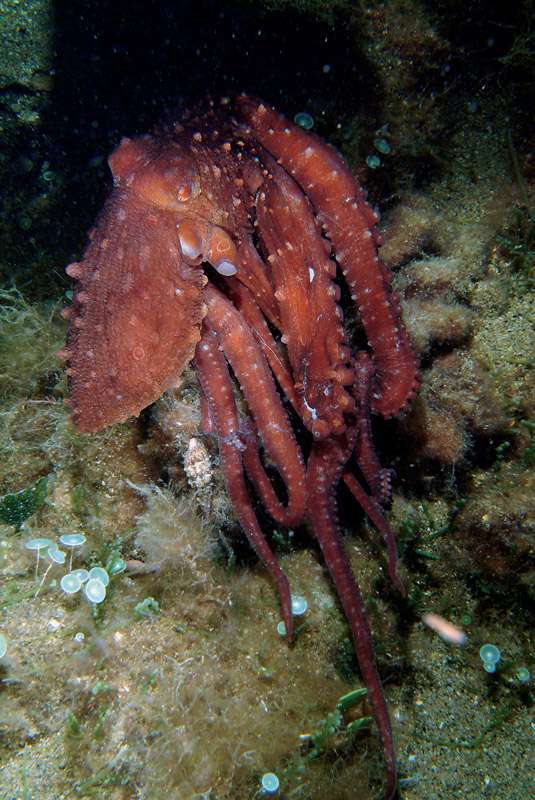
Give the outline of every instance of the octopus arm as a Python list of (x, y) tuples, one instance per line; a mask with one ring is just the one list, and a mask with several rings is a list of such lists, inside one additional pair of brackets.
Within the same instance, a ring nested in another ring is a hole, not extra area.
[(396, 571), (398, 560), (397, 545), (394, 536), (383, 515), (377, 502), (367, 494), (355, 476), (349, 472), (344, 472), (343, 477), (344, 481), (361, 507), (377, 528), (383, 537), (387, 548), (389, 564), (389, 575), (403, 597), (405, 596), (405, 590), (401, 581), (397, 575)]
[(391, 486), (393, 475), (393, 470), (383, 468), (380, 463), (373, 443), (370, 414), (370, 404), (371, 390), (374, 373), (374, 364), (369, 354), (361, 351), (356, 358), (355, 369), (355, 383), (353, 389), (357, 404), (358, 434), (355, 447), (355, 453), (356, 459), (370, 489), (374, 499), (379, 506), (389, 507), (391, 500)]
[(200, 403), (200, 408), (202, 424), (202, 430), (204, 435), (217, 435), (216, 425), (209, 403), (202, 386), (199, 381), (197, 375), (197, 386), (199, 391)]
[(336, 265), (327, 257), (321, 233), (310, 205), (297, 184), (274, 162), (271, 166), (273, 178), (267, 181), (258, 196), (257, 205), (259, 232), (272, 273), (272, 280), (281, 315), (282, 340), (287, 346), (296, 388), (301, 396), (301, 417), (316, 439), (324, 438), (332, 432), (339, 435), (346, 427), (344, 415), (353, 409), (354, 401), (347, 389), (353, 382), (353, 371), (346, 366), (351, 354), (346, 344), (341, 311), (337, 305), (338, 289), (332, 281)]
[(286, 630), (291, 638), (293, 625), (292, 621), (291, 596), (288, 580), (280, 568), (261, 530), (251, 505), (244, 478), (242, 456), (244, 446), (238, 433), (239, 423), (232, 385), (226, 361), (214, 332), (205, 320), (201, 340), (197, 346), (194, 362), (197, 376), (211, 413), (217, 433), (222, 466), (226, 489), (240, 524), (256, 554), (265, 563), (275, 580), (279, 591)]
[(250, 418), (245, 418), (240, 425), (240, 435), (245, 447), (243, 454), (243, 462), (248, 475), (273, 519), (283, 525), (288, 526), (296, 525), (302, 523), (302, 518), (296, 517), (293, 508), (284, 506), (279, 500), (261, 461), (258, 446), (258, 434), (253, 422)]
[(372, 637), (363, 600), (354, 576), (336, 518), (335, 503), (335, 494), (332, 487), (337, 486), (351, 452), (352, 444), (344, 437), (332, 437), (328, 440), (313, 443), (307, 467), (307, 478), (310, 518), (324, 557), (349, 623), (358, 660), (382, 741), (386, 764), (385, 800), (389, 800), (395, 793), (397, 772), (392, 727), (384, 693), (376, 665)]
[(251, 238), (246, 236), (238, 249), (239, 269), (235, 279), (239, 281), (248, 289), (255, 299), (256, 303), (270, 323), (279, 330), (281, 326), (280, 312), (273, 293), (273, 287), (269, 279), (266, 266), (253, 244)]
[(184, 264), (177, 242), (172, 215), (166, 212), (148, 211), (122, 192), (114, 190), (92, 232), (89, 245), (81, 262), (68, 267), (69, 274), (77, 279), (66, 352), (73, 421), (78, 431), (95, 431), (117, 421), (123, 421), (156, 400), (164, 391), (177, 383), (199, 340), (204, 308), (201, 294), (206, 280), (201, 269)]
[(250, 291), (234, 278), (229, 278), (225, 282), (229, 296), (236, 308), (247, 321), (251, 327), (266, 359), (284, 395), (292, 405), (295, 411), (299, 414), (299, 400), (290, 374), (264, 316)]
[(243, 116), (253, 129), (255, 138), (265, 147), (294, 178), (311, 201), (323, 224), (362, 318), (376, 368), (372, 400), (372, 411), (385, 417), (395, 416), (406, 406), (418, 387), (418, 370), (416, 358), (401, 319), (399, 305), (389, 290), (390, 277), (386, 266), (379, 261), (376, 250), (378, 238), (374, 225), (375, 214), (365, 201), (363, 191), (336, 150), (311, 133), (299, 128), (270, 106), (242, 95), (237, 102)]
[(230, 301), (210, 283), (206, 288), (204, 296), (207, 308), (207, 321), (215, 332), (220, 345), (238, 380), (268, 456), (274, 463), (286, 487), (288, 497), (285, 509), (276, 499), (274, 492), (261, 495), (269, 514), (287, 524), (299, 524), (305, 516), (307, 504), (305, 470), (303, 460), (287, 415), (277, 392), (272, 374), (250, 327)]

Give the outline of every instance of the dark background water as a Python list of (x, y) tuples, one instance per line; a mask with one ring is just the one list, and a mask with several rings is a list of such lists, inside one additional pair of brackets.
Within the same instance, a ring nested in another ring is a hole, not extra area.
[[(147, 129), (154, 121), (184, 99), (243, 90), (263, 97), (292, 115), (301, 108), (342, 120), (356, 113), (379, 116), (385, 88), (378, 75), (376, 51), (381, 53), (381, 40), (369, 41), (373, 34), (395, 39), (395, 30), (377, 30), (370, 21), (374, 14), (358, 12), (367, 5), (356, 2), (321, 4), (326, 11), (332, 5), (333, 13), (317, 14), (318, 4), (301, 2), (301, 11), (288, 2), (282, 10), (271, 10), (262, 3), (245, 0), (176, 0), (172, 2), (70, 2), (56, 1), (55, 59), (56, 81), (54, 101), (49, 114), (50, 130), (60, 137), (66, 148), (78, 147), (91, 153), (91, 141)], [(422, 93), (454, 88), (456, 92), (473, 93), (486, 81), (488, 91), (500, 91), (499, 77), (505, 72), (501, 60), (510, 50), (522, 21), (522, 2), (510, 4), (509, 10), (503, 3), (460, 3), (450, 2), (414, 3), (415, 24), (420, 12), (429, 11), (429, 22), (449, 44), (448, 52), (437, 52), (435, 69), (422, 70)], [(396, 48), (411, 47), (410, 41), (399, 41)]]
[[(68, 285), (59, 266), (80, 255), (86, 233), (107, 191), (109, 178), (104, 159), (123, 136), (149, 130), (157, 120), (204, 96), (246, 91), (268, 100), (292, 117), (298, 111), (307, 111), (314, 117), (317, 131), (364, 162), (366, 143), (378, 125), (393, 123), (408, 130), (413, 127), (420, 142), (398, 150), (398, 161), (390, 160), (390, 168), (365, 177), (374, 198), (383, 208), (395, 198), (400, 179), (423, 184), (446, 164), (449, 136), (465, 121), (467, 104), (501, 100), (516, 124), (531, 124), (533, 109), (532, 81), (535, 59), (532, 55), (530, 4), (487, 2), (389, 2), (281, 3), (278, 10), (250, 0), (203, 0), (90, 2), (57, 0), (53, 5), (53, 81), (34, 125), (11, 120), (3, 136), (4, 157), (1, 243), (4, 257), (0, 272), (1, 283), (16, 283), (32, 296), (54, 296)], [(426, 153), (420, 143), (432, 130), (433, 145)], [(436, 38), (437, 46), (424, 42), (426, 26)], [(10, 172), (10, 163), (22, 161), (25, 169)], [(43, 192), (42, 172), (53, 174)], [(520, 55), (505, 63), (515, 49)]]

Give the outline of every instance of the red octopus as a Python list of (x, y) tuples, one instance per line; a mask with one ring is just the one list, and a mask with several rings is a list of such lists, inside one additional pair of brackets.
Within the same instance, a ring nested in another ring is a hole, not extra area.
[[(94, 431), (138, 413), (171, 387), (177, 386), (186, 364), (192, 359), (201, 391), (204, 431), (217, 433), (226, 487), (239, 521), (250, 542), (277, 581), (287, 633), (293, 633), (290, 588), (260, 528), (248, 494), (246, 474), (274, 521), (297, 526), (308, 514), (351, 627), (359, 662), (383, 744), (387, 771), (385, 797), (392, 797), (396, 787), (396, 765), (391, 723), (375, 660), (370, 629), (336, 518), (336, 489), (342, 478), (386, 540), (391, 578), (404, 591), (396, 574), (396, 544), (381, 510), (390, 500), (391, 471), (380, 467), (371, 438), (370, 414), (393, 417), (405, 408), (417, 389), (417, 362), (401, 320), (399, 305), (390, 290), (390, 275), (377, 256), (376, 214), (366, 203), (364, 193), (335, 149), (258, 100), (243, 95), (217, 104), (211, 101), (185, 115), (177, 122), (135, 139), (124, 139), (109, 159), (115, 185), (92, 231), (83, 259), (66, 270), (76, 281), (73, 306), (65, 311), (69, 321), (66, 357), (74, 425), (78, 431)], [(369, 347), (356, 353), (350, 348), (339, 301), (344, 280), (360, 313)], [(279, 498), (260, 458), (260, 447), (275, 465), (287, 489), (284, 501)], [(307, 463), (293, 432), (292, 418), (298, 417), (311, 433)], [(239, 420), (229, 365), (244, 395), (250, 415)], [(353, 455), (367, 487), (347, 467)]]

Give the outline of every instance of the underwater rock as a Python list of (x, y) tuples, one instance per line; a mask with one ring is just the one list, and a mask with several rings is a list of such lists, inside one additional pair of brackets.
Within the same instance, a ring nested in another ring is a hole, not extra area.
[(478, 574), (487, 581), (496, 581), (507, 584), (512, 581), (532, 587), (535, 576), (535, 560), (533, 550), (533, 543), (535, 539), (535, 495), (533, 491), (533, 471), (519, 471), (514, 467), (498, 475), (484, 475), (481, 485), (472, 495), (456, 521), (457, 535), (464, 544), (457, 553), (457, 569), (468, 574)]
[(487, 374), (470, 356), (467, 352), (459, 351), (444, 356), (436, 360), (432, 367), (422, 375), (422, 387), (417, 403), (400, 426), (413, 443), (414, 457), (420, 460), (430, 459), (444, 465), (451, 465), (460, 461), (466, 454), (469, 447), (478, 439), (488, 440), (506, 429), (507, 422), (500, 407), (500, 401)]

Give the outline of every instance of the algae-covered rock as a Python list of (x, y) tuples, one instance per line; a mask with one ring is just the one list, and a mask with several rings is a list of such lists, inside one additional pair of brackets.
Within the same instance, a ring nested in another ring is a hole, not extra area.
[(22, 3), (15, 0), (3, 0), (0, 18), (0, 88), (15, 84), (30, 90), (39, 90), (42, 86), (43, 75), (50, 69), (52, 61), (52, 47), (53, 27), (51, 23), (52, 7), (50, 0), (26, 0)]
[(19, 526), (40, 508), (44, 501), (48, 493), (48, 478), (44, 475), (33, 485), (21, 491), (3, 496), (0, 500), (0, 519), (3, 523)]

